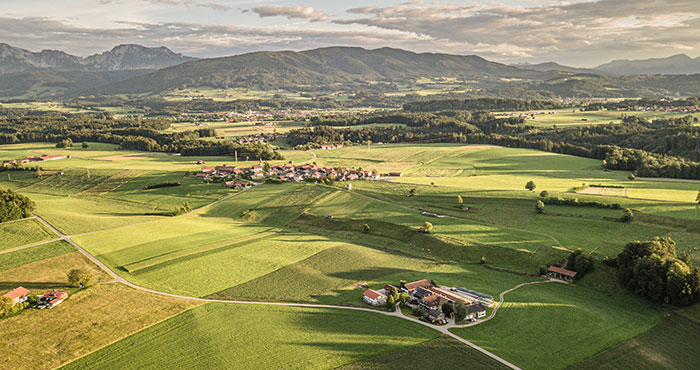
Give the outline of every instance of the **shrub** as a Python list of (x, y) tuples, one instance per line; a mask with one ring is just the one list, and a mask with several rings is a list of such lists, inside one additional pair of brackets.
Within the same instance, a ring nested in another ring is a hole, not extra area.
[(424, 228), (427, 234), (428, 233), (432, 232), (433, 228), (433, 224), (429, 222), (425, 222), (424, 227)]
[(537, 200), (536, 204), (535, 209), (537, 213), (542, 213), (545, 207), (545, 205), (541, 200)]
[(622, 217), (621, 215), (620, 221), (625, 222), (631, 222), (634, 216), (632, 209), (626, 208), (623, 212)]
[(543, 198), (547, 198), (549, 196), (549, 192), (545, 190), (544, 190), (540, 193), (540, 197)]

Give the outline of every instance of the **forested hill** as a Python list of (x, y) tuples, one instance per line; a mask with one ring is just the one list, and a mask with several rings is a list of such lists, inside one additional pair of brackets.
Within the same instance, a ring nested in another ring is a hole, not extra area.
[(298, 52), (290, 51), (268, 52), (257, 52), (228, 57), (195, 61), (164, 69), (145, 76), (125, 81), (103, 89), (102, 93), (135, 93), (158, 92), (174, 88), (207, 86), (220, 88), (239, 87), (262, 89), (329, 90), (344, 88), (356, 88), (381, 87), (381, 83), (413, 82), (422, 77), (437, 77), (456, 78), (462, 81), (475, 81), (481, 86), (495, 86), (500, 84), (502, 79), (544, 80), (559, 73), (524, 70), (487, 60), (477, 56), (467, 56), (426, 53), (420, 54), (398, 49), (384, 48), (372, 50), (347, 47), (331, 47)]

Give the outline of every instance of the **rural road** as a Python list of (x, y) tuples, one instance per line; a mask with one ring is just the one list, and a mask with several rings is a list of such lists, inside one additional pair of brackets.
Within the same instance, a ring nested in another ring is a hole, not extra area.
[[(442, 326), (438, 326), (410, 317), (403, 315), (400, 309), (390, 312), (380, 311), (375, 309), (359, 307), (330, 305), (296, 303), (244, 301), (213, 299), (187, 296), (160, 291), (137, 285), (121, 277), (98, 259), (72, 240), (72, 237), (85, 234), (66, 235), (40, 216), (33, 216), (57, 234), (60, 238), (10, 250), (12, 251), (39, 245), (58, 240), (64, 240), (73, 246), (107, 273), (114, 279), (111, 283), (118, 282), (139, 290), (159, 295), (202, 302), (232, 304), (262, 305), (338, 309), (360, 311), (396, 317), (428, 327), (454, 339), (482, 353), (512, 369), (521, 370), (518, 366), (451, 332), (450, 328), (474, 326), (492, 319), (503, 303), (505, 294), (526, 285), (549, 282), (549, 280), (523, 283), (500, 293), (500, 301), (488, 318), (468, 325), (457, 326), (453, 323)], [(241, 193), (237, 192), (199, 208), (197, 210), (216, 204)], [(128, 226), (114, 228), (120, 229)]]

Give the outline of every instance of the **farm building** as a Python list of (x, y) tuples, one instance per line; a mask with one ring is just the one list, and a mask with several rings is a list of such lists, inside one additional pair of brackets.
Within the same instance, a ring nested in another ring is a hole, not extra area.
[(429, 319), (431, 322), (435, 322), (439, 320), (444, 319), (445, 317), (444, 313), (439, 309), (430, 309), (427, 314)]
[(68, 291), (62, 291), (50, 290), (43, 295), (37, 296), (37, 307), (42, 308), (47, 307), (52, 308), (64, 301), (68, 296)]
[(423, 280), (415, 281), (410, 283), (406, 283), (401, 286), (409, 292), (409, 293), (413, 293), (417, 288), (427, 288), (431, 287), (431, 283), (428, 280), (424, 279)]
[(26, 301), (28, 298), (29, 290), (20, 286), (7, 293), (3, 295), (3, 297), (7, 297), (11, 299), (13, 302), (13, 304), (15, 304)]
[(389, 171), (388, 176), (393, 177), (402, 177), (402, 173), (400, 172), (390, 172)]
[(486, 316), (486, 310), (483, 305), (479, 304), (473, 304), (468, 306), (467, 307), (467, 318), (481, 318), (485, 316)]
[(367, 289), (363, 294), (363, 300), (367, 303), (374, 306), (378, 306), (386, 303), (387, 298), (386, 295), (372, 289)]
[(573, 280), (577, 272), (566, 269), (555, 266), (550, 266), (548, 270), (548, 276), (555, 278), (563, 279), (569, 281)]

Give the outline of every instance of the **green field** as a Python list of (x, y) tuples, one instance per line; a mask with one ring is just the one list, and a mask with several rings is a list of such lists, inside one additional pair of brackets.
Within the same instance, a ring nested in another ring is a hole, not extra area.
[(661, 320), (663, 312), (647, 302), (625, 294), (601, 294), (584, 287), (555, 283), (547, 283), (522, 287), (506, 295), (506, 301), (495, 318), (483, 324), (470, 328), (453, 329), (453, 332), (525, 369), (562, 368), (576, 363), (622, 341), (632, 338), (649, 330)]
[(445, 369), (456, 368), (481, 369), (507, 369), (509, 368), (451, 338), (443, 336), (420, 344), (347, 365), (339, 368), (343, 370), (373, 370), (404, 369), (412, 363), (418, 367), (441, 368)]
[(75, 248), (63, 240), (53, 242), (33, 247), (6, 253), (0, 254), (0, 271), (8, 270), (23, 265), (68, 253), (75, 251)]
[(659, 324), (649, 331), (637, 337), (621, 343), (575, 365), (571, 369), (666, 369), (696, 369), (700, 361), (700, 354), (696, 351), (700, 343), (700, 325), (678, 315), (674, 314), (664, 318)]
[(0, 225), (0, 235), (2, 235), (2, 242), (0, 245), (0, 251), (11, 249), (47, 240), (53, 239), (57, 237), (54, 233), (43, 224), (35, 219), (27, 219), (12, 222), (2, 223)]
[(66, 369), (138, 368), (158, 368), (166, 361), (170, 368), (180, 369), (203, 368), (290, 368), (323, 369), (332, 368), (382, 354), (438, 337), (439, 333), (423, 326), (371, 313), (330, 309), (241, 305), (231, 304), (208, 304), (188, 311), (136, 334), (67, 365)]

